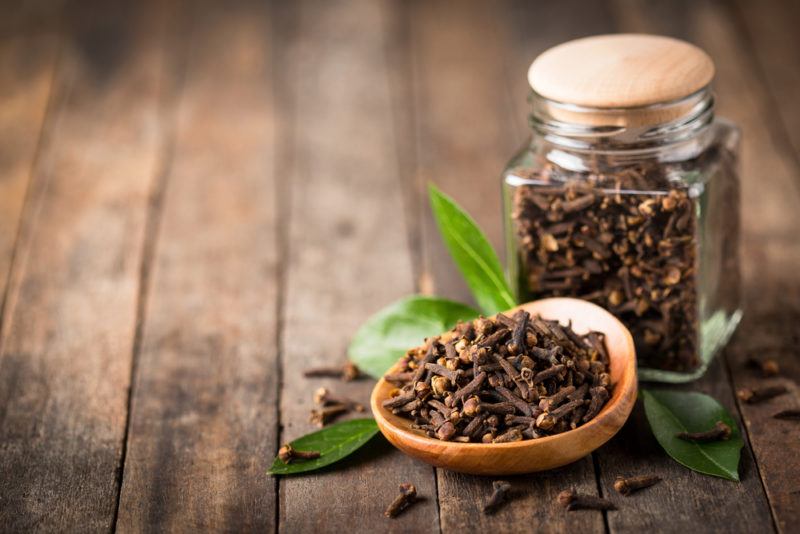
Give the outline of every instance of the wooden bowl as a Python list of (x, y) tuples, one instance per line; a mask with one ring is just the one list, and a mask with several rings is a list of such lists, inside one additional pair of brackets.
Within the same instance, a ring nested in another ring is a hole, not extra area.
[(591, 330), (604, 332), (610, 357), (610, 373), (613, 388), (611, 398), (596, 417), (576, 429), (552, 436), (536, 439), (494, 444), (449, 442), (430, 438), (421, 431), (411, 428), (411, 421), (393, 414), (380, 404), (389, 397), (394, 386), (381, 378), (371, 394), (371, 408), (381, 432), (395, 446), (407, 454), (435, 466), (466, 473), (486, 475), (506, 475), (535, 472), (556, 468), (573, 462), (587, 455), (608, 441), (624, 424), (631, 412), (637, 395), (636, 358), (632, 335), (621, 322), (601, 307), (581, 300), (568, 298), (551, 298), (526, 303), (506, 313), (510, 314), (519, 309), (524, 309), (533, 315), (539, 314), (546, 319), (556, 319), (565, 324), (571, 319), (574, 331), (581, 334)]

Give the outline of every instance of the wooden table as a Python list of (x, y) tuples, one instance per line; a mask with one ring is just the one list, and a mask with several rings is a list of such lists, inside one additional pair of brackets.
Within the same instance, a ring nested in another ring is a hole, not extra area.
[[(0, 21), (0, 520), (1, 531), (107, 531), (279, 530), (285, 532), (480, 532), (797, 531), (800, 520), (800, 425), (770, 418), (779, 409), (798, 408), (800, 293), (800, 136), (799, 4), (774, 0), (725, 3), (708, 0), (579, 2), (381, 1), (226, 2), (145, 0), (136, 2), (35, 3), (27, 8), (6, 6)], [(704, 47), (716, 60), (719, 111), (744, 128), (742, 217), (746, 315), (734, 341), (704, 378), (685, 388), (711, 393), (739, 418), (746, 433), (740, 484), (696, 474), (669, 460), (652, 438), (639, 407), (620, 435), (590, 457), (557, 471), (511, 479), (519, 498), (492, 517), (476, 511), (490, 491), (491, 480), (438, 470), (410, 460), (379, 439), (339, 468), (303, 477), (274, 479), (264, 475), (279, 444), (308, 432), (312, 390), (322, 385), (366, 400), (372, 381), (348, 383), (302, 378), (305, 367), (342, 360), (350, 335), (372, 312), (414, 290), (465, 300), (469, 295), (438, 240), (425, 197), (425, 182), (433, 181), (469, 209), (499, 249), (502, 242), (498, 175), (505, 161), (526, 136), (526, 68), (532, 58), (551, 45), (577, 36), (616, 31), (667, 33)], [(740, 405), (732, 392), (761, 380), (742, 364), (751, 355), (778, 358), (791, 393), (764, 405)], [(618, 512), (565, 513), (554, 504), (554, 495), (568, 486), (608, 496), (620, 505)], [(404, 480), (413, 482), (425, 500), (395, 521), (381, 514)], [(666, 482), (625, 500), (610, 489), (616, 475), (659, 474)]]

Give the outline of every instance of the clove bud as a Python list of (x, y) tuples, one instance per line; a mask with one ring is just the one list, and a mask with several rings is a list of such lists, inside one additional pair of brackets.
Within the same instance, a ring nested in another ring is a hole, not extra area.
[(786, 387), (782, 385), (778, 385), (774, 386), (768, 386), (756, 389), (744, 388), (737, 390), (737, 397), (741, 400), (749, 404), (759, 403), (781, 395), (788, 391)]
[(414, 485), (410, 483), (400, 484), (400, 493), (392, 502), (386, 510), (384, 514), (387, 517), (394, 518), (414, 503), (417, 499), (417, 491)]
[(574, 489), (562, 491), (557, 497), (558, 503), (568, 511), (581, 510), (617, 510), (616, 506), (611, 502), (603, 498), (595, 496), (578, 494)]
[(493, 491), (483, 508), (483, 514), (493, 514), (501, 505), (507, 501), (508, 495), (511, 489), (511, 484), (506, 481), (494, 481), (492, 485), (493, 487)]
[(324, 377), (335, 378), (339, 378), (345, 381), (357, 380), (362, 374), (357, 366), (348, 360), (342, 367), (322, 367), (307, 369), (304, 373), (305, 378), (319, 378)]
[(617, 477), (614, 483), (614, 489), (619, 493), (625, 496), (627, 496), (634, 492), (651, 486), (656, 484), (662, 480), (660, 477), (644, 475), (645, 476), (638, 476), (625, 478), (620, 476)]
[(324, 426), (340, 415), (349, 411), (348, 407), (340, 404), (326, 406), (319, 409), (315, 409), (311, 410), (309, 421), (310, 422), (320, 427)]
[(326, 388), (322, 387), (322, 388), (317, 389), (314, 395), (314, 403), (321, 406), (338, 405), (342, 405), (346, 406), (350, 409), (359, 412), (364, 412), (365, 408), (361, 403), (345, 398), (336, 397)]
[(691, 433), (687, 432), (681, 432), (677, 434), (677, 437), (686, 441), (691, 441), (699, 443), (703, 443), (726, 440), (730, 438), (732, 431), (728, 425), (721, 421), (716, 421), (714, 428), (707, 431)]
[(772, 416), (777, 419), (788, 420), (800, 421), (800, 410), (794, 409), (787, 409), (789, 410), (784, 410), (777, 413)]
[(280, 448), (278, 454), (279, 459), (286, 464), (290, 463), (295, 459), (300, 459), (307, 460), (319, 458), (321, 453), (317, 451), (299, 451), (295, 449), (289, 444), (287, 443)]

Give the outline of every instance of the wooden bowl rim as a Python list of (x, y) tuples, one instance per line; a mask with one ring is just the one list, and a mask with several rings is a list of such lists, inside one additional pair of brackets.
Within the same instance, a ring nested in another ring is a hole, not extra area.
[[(389, 418), (400, 418), (379, 404), (385, 397), (378, 398), (379, 394), (388, 384), (382, 376), (373, 389), (370, 400), (371, 409), (382, 433), (385, 425), (395, 434), (402, 436), (403, 441), (419, 444), (421, 448), (433, 446), (444, 448), (509, 450), (542, 446), (567, 436), (577, 436), (581, 434), (593, 434), (593, 428), (606, 422), (612, 423), (622, 402), (633, 389), (634, 393), (637, 388), (636, 355), (632, 336), (623, 323), (609, 312), (596, 304), (579, 299), (564, 297), (556, 297), (537, 300), (522, 304), (502, 313), (506, 314), (535, 303), (545, 302), (555, 304), (559, 301), (567, 301), (572, 306), (588, 308), (607, 316), (625, 336), (628, 358), (619, 381), (613, 385), (612, 396), (597, 416), (579, 427), (562, 433), (540, 438), (504, 443), (466, 443), (438, 440), (393, 423)], [(616, 432), (622, 427), (629, 416), (635, 402), (631, 402), (621, 423), (615, 428)], [(387, 373), (394, 371), (401, 364), (399, 360)]]

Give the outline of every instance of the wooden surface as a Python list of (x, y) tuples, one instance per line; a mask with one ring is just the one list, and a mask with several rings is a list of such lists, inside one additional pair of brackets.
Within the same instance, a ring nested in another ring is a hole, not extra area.
[[(800, 8), (783, 0), (578, 1), (380, 0), (271, 2), (107, 1), (26, 3), (4, 9), (0, 35), (0, 531), (227, 531), (614, 532), (663, 531), (794, 532), (800, 522), (800, 424), (771, 418), (780, 409), (799, 408), (800, 239), (800, 108), (795, 101), (800, 85)], [(590, 456), (553, 472), (511, 477), (515, 501), (490, 517), (479, 513), (493, 480), (429, 467), (376, 440), (338, 469), (278, 480), (265, 475), (279, 444), (314, 429), (307, 419), (313, 390), (321, 385), (366, 402), (373, 382), (302, 378), (305, 367), (342, 361), (349, 337), (366, 316), (398, 297), (418, 290), (464, 300), (469, 296), (441, 245), (425, 197), (425, 184), (434, 181), (470, 211), (499, 251), (502, 245), (498, 173), (527, 135), (527, 68), (538, 52), (567, 39), (607, 32), (653, 32), (687, 39), (705, 49), (715, 61), (718, 112), (743, 127), (742, 210), (745, 319), (730, 346), (701, 380), (684, 388), (712, 393), (742, 422), (746, 440), (739, 484), (690, 472), (666, 457), (647, 428), (640, 405), (618, 436)], [(733, 391), (760, 381), (744, 364), (753, 355), (777, 358), (790, 394), (763, 405), (739, 404)], [(553, 501), (566, 486), (614, 500), (620, 511), (564, 513)], [(386, 519), (381, 512), (406, 480), (414, 483), (424, 500), (396, 520)], [(633, 497), (622, 498), (611, 489), (616, 475), (654, 474), (666, 481)]]

